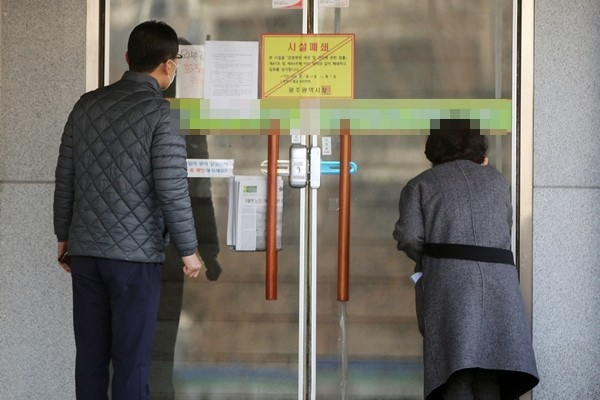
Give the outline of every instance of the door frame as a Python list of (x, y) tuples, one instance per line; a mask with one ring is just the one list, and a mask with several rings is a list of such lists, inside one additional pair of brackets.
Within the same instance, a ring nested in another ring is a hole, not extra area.
[[(513, 188), (512, 198), (515, 212), (514, 219), (513, 241), (518, 267), (522, 293), (531, 323), (533, 312), (533, 161), (533, 155), (534, 47), (534, 20), (535, 0), (530, 1), (512, 0), (513, 6), (512, 62), (513, 68), (512, 98), (513, 116), (512, 121), (513, 139), (511, 169)], [(86, 92), (104, 85), (105, 78), (108, 74), (107, 55), (109, 31), (106, 27), (110, 4), (108, 0), (86, 0), (87, 5), (86, 24)], [(531, 398), (530, 393), (524, 399)]]

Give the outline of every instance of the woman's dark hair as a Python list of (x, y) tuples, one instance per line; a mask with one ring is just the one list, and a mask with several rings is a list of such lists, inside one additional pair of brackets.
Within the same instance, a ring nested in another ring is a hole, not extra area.
[(130, 71), (147, 73), (152, 71), (160, 64), (166, 60), (176, 58), (178, 53), (178, 38), (176, 33), (173, 28), (161, 21), (146, 21), (136, 26), (130, 34), (127, 47), (129, 66)]
[(486, 156), (488, 149), (488, 142), (486, 137), (480, 134), (480, 130), (475, 121), (467, 119), (442, 119), (438, 121), (433, 121), (429, 136), (426, 143), (425, 152), (427, 159), (435, 165), (456, 160), (469, 160), (479, 163), (483, 162)]

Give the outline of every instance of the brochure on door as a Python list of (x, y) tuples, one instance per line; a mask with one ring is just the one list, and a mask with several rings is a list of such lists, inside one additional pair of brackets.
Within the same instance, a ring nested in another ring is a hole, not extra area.
[[(232, 249), (238, 251), (266, 251), (267, 181), (267, 176), (237, 176), (229, 177), (229, 204), (227, 238), (227, 245)], [(277, 210), (276, 243), (277, 249), (281, 249), (283, 204), (283, 177), (277, 177)]]

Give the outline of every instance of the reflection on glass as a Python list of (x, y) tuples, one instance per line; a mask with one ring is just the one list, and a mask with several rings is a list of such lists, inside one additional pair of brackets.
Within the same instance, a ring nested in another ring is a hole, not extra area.
[[(203, 278), (183, 281), (179, 266), (166, 263), (151, 385), (153, 399), (297, 399), (299, 191), (284, 187), (283, 248), (279, 253), (279, 294), (277, 302), (264, 300), (264, 253), (236, 253), (224, 246), (227, 220), (227, 180), (202, 178), (189, 181), (204, 259), (214, 260), (214, 270), (223, 269), (216, 282)], [(346, 305), (348, 364), (346, 395), (354, 399), (422, 399), (421, 337), (416, 326), (411, 262), (396, 250), (391, 234), (397, 215), (397, 198), (406, 181), (430, 166), (423, 154), (425, 136), (352, 136), (352, 159), (359, 167), (352, 179), (350, 275), (350, 299)], [(386, 99), (415, 98), (511, 98), (512, 0), (455, 1), (353, 0), (349, 9), (320, 9), (319, 32), (356, 34), (356, 92), (358, 98)], [(129, 31), (139, 22), (149, 19), (165, 20), (191, 44), (204, 44), (206, 40), (259, 40), (262, 33), (302, 33), (302, 12), (298, 10), (272, 10), (270, 0), (110, 0), (109, 83), (118, 80), (126, 68), (124, 55)], [(336, 300), (338, 177), (323, 176), (318, 198), (319, 238), (318, 283), (317, 398), (339, 398), (339, 306)], [(189, 157), (235, 159), (235, 174), (260, 175), (260, 164), (266, 159), (267, 138), (248, 136), (188, 136)], [(511, 141), (508, 135), (490, 138), (490, 161), (510, 179)], [(330, 155), (323, 155), (324, 160), (339, 160), (339, 139), (333, 135)], [(291, 138), (280, 138), (280, 158), (287, 158)]]

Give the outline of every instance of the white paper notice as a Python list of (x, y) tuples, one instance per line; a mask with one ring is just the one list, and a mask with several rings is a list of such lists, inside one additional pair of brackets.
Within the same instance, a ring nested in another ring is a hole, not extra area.
[[(230, 178), (229, 185), (229, 205), (227, 239), (227, 245), (237, 251), (261, 251), (266, 249), (267, 180), (266, 176), (235, 176)], [(277, 210), (276, 247), (281, 250), (283, 203), (283, 179), (278, 176), (277, 183), (278, 187)]]
[(220, 178), (233, 176), (234, 164), (234, 159), (186, 159), (187, 165), (188, 178)]
[(272, 3), (272, 7), (276, 9), (279, 8), (302, 8), (303, 1), (301, 0), (273, 0)]
[(204, 45), (179, 45), (179, 52), (183, 57), (180, 61), (177, 69), (176, 92), (178, 98), (203, 98), (204, 86)]
[(321, 7), (338, 8), (348, 8), (350, 5), (350, 0), (319, 0), (319, 3)]
[(245, 99), (258, 99), (258, 71), (259, 65), (258, 42), (244, 41), (207, 41), (205, 45), (204, 98), (209, 99), (224, 99), (228, 98)]

